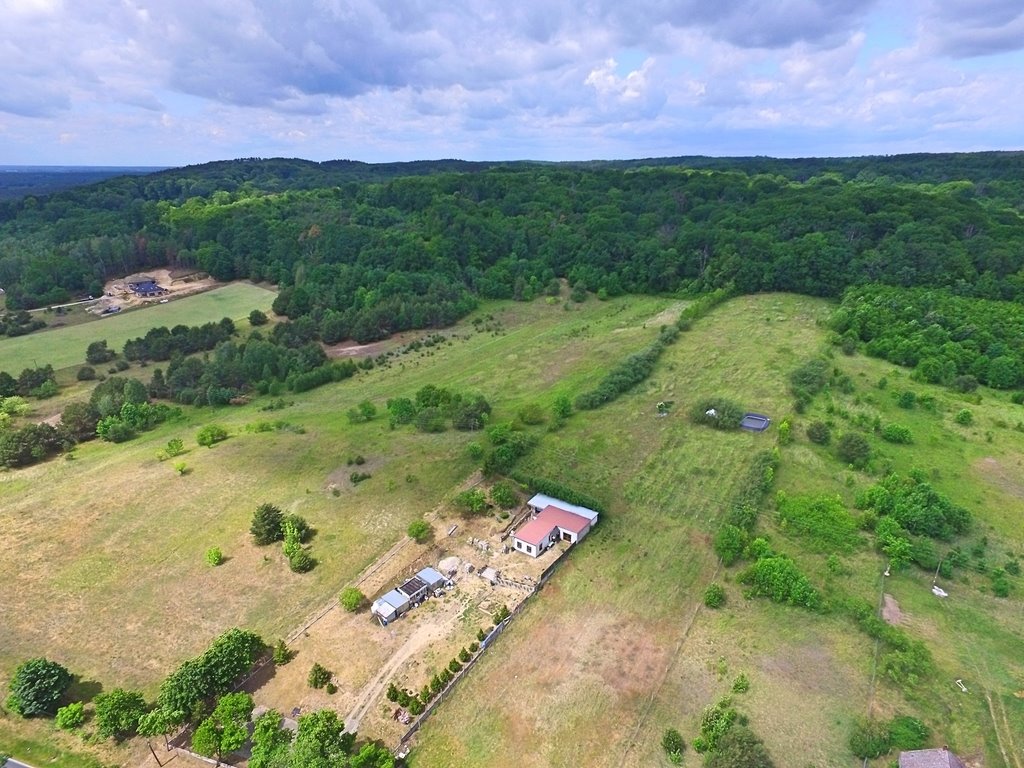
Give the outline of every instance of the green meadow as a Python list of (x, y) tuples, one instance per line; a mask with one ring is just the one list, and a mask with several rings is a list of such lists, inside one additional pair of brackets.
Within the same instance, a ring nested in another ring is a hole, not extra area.
[(126, 341), (145, 335), (149, 329), (160, 326), (197, 325), (222, 319), (243, 320), (254, 308), (268, 312), (277, 293), (264, 288), (246, 283), (233, 283), (210, 291), (170, 301), (166, 304), (156, 304), (79, 324), (55, 328), (19, 337), (0, 339), (0, 369), (16, 377), (24, 368), (51, 364), (57, 369), (84, 364), (87, 347), (91, 342), (106, 339), (109, 348), (119, 352)]
[[(957, 570), (943, 602), (930, 593), (932, 575), (912, 568), (884, 579), (885, 561), (862, 532), (835, 573), (820, 552), (778, 522), (774, 493), (837, 495), (852, 513), (854, 496), (889, 471), (923, 470), (937, 489), (971, 511), (976, 522), (960, 546), (980, 550), (989, 570), (1024, 550), (1023, 409), (991, 390), (969, 398), (915, 382), (886, 362), (835, 353), (829, 361), (853, 386), (820, 394), (803, 415), (794, 413), (788, 373), (826, 348), (828, 301), (769, 293), (733, 299), (699, 320), (663, 353), (650, 378), (603, 408), (533, 427), (539, 443), (517, 469), (561, 482), (603, 501), (608, 513), (419, 732), (410, 759), (412, 766), (646, 766), (667, 764), (659, 743), (666, 727), (678, 728), (688, 743), (697, 735), (702, 708), (726, 696), (739, 673), (750, 678), (750, 691), (732, 697), (781, 768), (855, 765), (847, 740), (856, 717), (913, 714), (930, 725), (934, 745), (948, 744), (967, 758), (1020, 768), (1013, 755), (1024, 754), (1024, 581), (1013, 576), (1009, 599), (992, 595), (989, 574), (974, 567)], [(151, 697), (163, 676), (229, 626), (246, 626), (271, 639), (285, 635), (403, 536), (409, 521), (441, 509), (476, 467), (465, 447), (480, 434), (389, 429), (385, 417), (350, 425), (345, 411), (367, 398), (378, 406), (430, 384), (483, 395), (494, 405), (493, 421), (511, 421), (525, 404), (549, 407), (561, 393), (573, 397), (597, 384), (610, 366), (651, 343), (686, 304), (666, 298), (624, 297), (609, 301), (489, 303), (449, 332), (448, 342), (403, 355), (343, 382), (285, 399), (285, 408), (264, 414), (265, 397), (242, 407), (186, 409), (186, 417), (123, 444), (87, 443), (63, 459), (0, 474), (0, 525), (19, 564), (0, 585), (0, 678), (41, 649), (87, 680), (140, 689)], [(786, 418), (793, 428), (758, 526), (776, 550), (790, 555), (825, 595), (857, 595), (876, 603), (884, 589), (900, 604), (902, 629), (927, 643), (935, 660), (935, 675), (906, 692), (876, 673), (874, 642), (837, 611), (817, 613), (745, 597), (739, 567), (722, 568), (710, 544), (756, 452), (778, 445), (778, 424)], [(252, 510), (263, 501), (300, 513), (317, 529), (311, 551), (320, 563), (309, 575), (290, 574), (278, 550), (256, 549), (247, 532)], [(875, 455), (870, 473), (850, 469), (805, 436), (807, 423), (826, 419), (836, 436), (873, 417), (910, 428), (914, 443), (894, 446), (868, 434)], [(773, 418), (765, 433), (721, 432), (692, 424), (686, 413), (696, 401), (717, 394)], [(0, 739), (48, 740), (53, 724), (18, 722), (0, 717)], [(185, 440), (187, 473), (180, 477), (156, 452), (175, 436)], [(196, 429), (216, 421), (232, 436), (209, 450), (195, 445)], [(935, 398), (930, 408), (900, 409), (895, 394), (907, 388)], [(724, 585), (728, 603), (716, 612), (703, 606), (703, 591), (712, 580)], [(352, 486), (347, 460), (362, 454), (370, 480)], [(214, 570), (202, 558), (207, 547), (220, 546), (228, 561)], [(282, 419), (291, 429), (253, 433), (246, 425)], [(130, 747), (104, 748), (109, 763), (130, 763)], [(952, 417), (967, 406), (975, 423), (963, 428)], [(686, 765), (702, 759), (688, 748)]]

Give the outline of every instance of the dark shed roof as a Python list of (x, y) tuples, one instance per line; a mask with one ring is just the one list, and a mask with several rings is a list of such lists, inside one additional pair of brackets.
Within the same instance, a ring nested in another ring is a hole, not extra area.
[(899, 768), (966, 768), (963, 762), (953, 753), (944, 747), (939, 749), (930, 749), (901, 752), (899, 758)]
[(419, 578), (414, 576), (399, 587), (398, 590), (404, 594), (411, 597), (421, 592), (426, 589), (427, 585), (424, 581)]

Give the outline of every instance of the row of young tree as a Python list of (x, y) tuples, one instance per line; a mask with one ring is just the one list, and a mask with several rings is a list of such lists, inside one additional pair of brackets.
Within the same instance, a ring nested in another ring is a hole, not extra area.
[[(91, 189), (65, 192), (34, 206), (14, 206), (0, 229), (0, 277), (11, 308), (41, 305), (82, 292), (94, 292), (105, 278), (161, 264), (198, 267), (223, 280), (246, 278), (274, 282), (281, 288), (274, 310), (291, 318), (311, 317), (325, 340), (351, 337), (364, 342), (403, 329), (448, 323), (472, 310), (476, 297), (529, 299), (542, 293), (553, 278), (567, 278), (575, 289), (605, 293), (695, 291), (734, 285), (739, 292), (781, 290), (836, 297), (848, 286), (876, 282), (902, 286), (942, 286), (962, 295), (1001, 299), (1024, 297), (1024, 228), (1005, 197), (986, 197), (973, 182), (894, 184), (865, 177), (816, 176), (799, 181), (776, 175), (665, 166), (636, 169), (519, 166), (310, 188), (313, 171), (290, 188), (285, 174), (249, 161), (223, 165), (197, 185), (184, 182), (194, 170), (108, 182)], [(240, 183), (232, 174), (239, 169), (250, 178)]]

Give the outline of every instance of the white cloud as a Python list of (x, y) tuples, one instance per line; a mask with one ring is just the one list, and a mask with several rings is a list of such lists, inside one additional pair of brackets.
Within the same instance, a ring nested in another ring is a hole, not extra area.
[[(384, 2), (380, 0), (221, 0), (98, 0), (94, 4), (0, 0), (4, 21), (0, 36), (0, 115), (6, 114), (0, 161), (194, 162), (215, 157), (300, 153), (317, 159), (344, 156), (376, 160), (441, 156), (542, 158), (652, 155), (660, 151), (722, 153), (741, 145), (755, 151), (805, 155), (844, 139), (859, 147), (875, 140), (884, 152), (894, 136), (917, 136), (922, 149), (957, 140), (975, 146), (1007, 139), (1022, 122), (1021, 94), (1024, 69), (1007, 62), (1004, 53), (1024, 45), (1024, 16), (1018, 0), (915, 0), (887, 7), (895, 0), (783, 0), (771, 4), (749, 0), (653, 0), (628, 4), (610, 0), (526, 0), (510, 5), (469, 0)], [(915, 40), (895, 39), (885, 16), (898, 11)], [(75, 134), (75, 141), (61, 144), (61, 133)]]

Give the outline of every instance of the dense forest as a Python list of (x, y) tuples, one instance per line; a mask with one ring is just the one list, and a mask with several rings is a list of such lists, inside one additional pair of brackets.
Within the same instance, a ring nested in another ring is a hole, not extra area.
[(0, 202), (0, 279), (10, 310), (42, 306), (100, 290), (106, 278), (161, 265), (197, 267), (222, 280), (249, 279), (279, 285), (274, 311), (291, 319), (310, 317), (323, 341), (379, 339), (395, 331), (449, 324), (473, 309), (477, 297), (531, 299), (565, 277), (579, 294), (701, 292), (730, 285), (738, 292), (778, 290), (838, 298), (850, 286), (876, 283), (941, 288), (961, 297), (1019, 301), (1024, 297), (1024, 152), (810, 160), (684, 158), (576, 164), (430, 162), (373, 166), (349, 161), (239, 160), (120, 178), (43, 197)]

